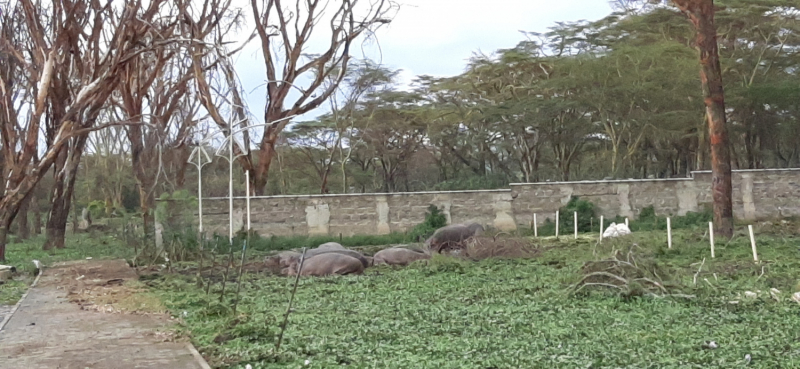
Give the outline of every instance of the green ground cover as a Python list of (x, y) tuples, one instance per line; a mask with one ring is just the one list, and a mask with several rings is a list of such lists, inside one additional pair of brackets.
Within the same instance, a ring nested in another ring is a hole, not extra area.
[[(246, 277), (236, 315), (231, 312), (233, 292), (220, 303), (217, 283), (207, 296), (191, 272), (153, 275), (146, 282), (176, 316), (182, 317), (184, 331), (216, 367), (293, 368), (305, 367), (406, 368), (728, 368), (746, 366), (745, 355), (751, 355), (750, 368), (800, 368), (800, 304), (790, 299), (800, 278), (800, 244), (796, 222), (757, 225), (760, 263), (754, 263), (745, 229), (741, 227), (731, 242), (718, 241), (715, 259), (711, 260), (703, 226), (676, 230), (674, 249), (666, 249), (665, 231), (645, 231), (597, 245), (594, 236), (532, 239), (542, 253), (531, 259), (489, 259), (474, 261), (443, 257), (404, 268), (372, 267), (362, 276), (301, 279), (281, 349), (276, 353), (274, 348), (295, 279), (254, 272)], [(586, 265), (614, 256), (637, 264), (636, 272), (661, 282), (666, 292), (646, 283), (633, 281), (623, 289), (588, 286), (573, 294), (576, 284), (588, 274)], [(743, 296), (745, 291), (760, 291), (755, 299)], [(770, 287), (781, 291), (774, 298), (769, 294)], [(709, 349), (706, 342), (715, 341), (719, 348)]]

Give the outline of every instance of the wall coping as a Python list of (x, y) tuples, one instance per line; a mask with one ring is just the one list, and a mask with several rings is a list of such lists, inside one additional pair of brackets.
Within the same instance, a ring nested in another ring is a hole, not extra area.
[(574, 181), (543, 182), (519, 183), (510, 183), (509, 186), (527, 186), (550, 185), (584, 184), (608, 184), (612, 183), (651, 182), (687, 181), (693, 181), (693, 178), (654, 178), (650, 179), (629, 179), (607, 180), (596, 180)]
[[(508, 193), (512, 191), (510, 189), (473, 190), (449, 191), (432, 191), (410, 192), (382, 193), (363, 193), (341, 194), (312, 194), (290, 195), (260, 196), (254, 196), (250, 197), (251, 200), (262, 199), (287, 199), (310, 198), (325, 198), (348, 197), (354, 197), (407, 196), (411, 196), (429, 194), (435, 195), (448, 194), (486, 193)], [(228, 200), (228, 197), (204, 197), (203, 200)], [(233, 199), (247, 199), (243, 196), (234, 196)]]
[[(510, 183), (508, 189), (472, 190), (446, 191), (397, 192), (395, 193), (362, 193), (340, 194), (311, 194), (289, 195), (261, 196), (256, 196), (250, 197), (251, 200), (262, 199), (289, 199), (312, 198), (360, 197), (401, 196), (430, 195), (463, 194), (474, 193), (504, 193), (513, 192), (511, 187), (528, 186), (590, 184), (634, 183), (651, 182), (672, 182), (695, 181), (694, 174), (708, 174), (713, 172), (709, 170), (702, 170), (700, 171), (690, 171), (691, 177), (683, 178), (666, 178), (630, 179), (600, 180), (568, 181), (546, 182), (516, 183)], [(732, 170), (733, 173), (774, 172), (800, 172), (800, 168), (774, 168), (772, 169), (740, 169)], [(228, 197), (206, 197), (202, 200), (228, 200)], [(233, 199), (247, 199), (243, 196), (234, 196)]]
[[(800, 171), (800, 168), (772, 168), (770, 169), (740, 169), (732, 170), (732, 173), (737, 173), (744, 172), (748, 173), (755, 172), (771, 172), (792, 171), (790, 172)], [(712, 170), (703, 170), (699, 171), (693, 171), (689, 172), (693, 175), (696, 174), (703, 174), (712, 173)]]

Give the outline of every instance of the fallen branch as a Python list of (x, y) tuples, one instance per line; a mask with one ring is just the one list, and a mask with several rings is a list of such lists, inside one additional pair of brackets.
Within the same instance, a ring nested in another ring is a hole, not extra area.
[(693, 283), (696, 287), (697, 282), (697, 278), (699, 274), (701, 271), (706, 259), (704, 257), (697, 272), (694, 274), (693, 279)]

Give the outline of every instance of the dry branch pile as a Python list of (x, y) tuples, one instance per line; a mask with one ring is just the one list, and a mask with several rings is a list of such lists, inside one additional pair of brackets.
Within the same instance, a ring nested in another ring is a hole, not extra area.
[(616, 249), (610, 258), (606, 259), (586, 262), (581, 269), (582, 277), (580, 281), (571, 287), (571, 293), (577, 293), (588, 288), (599, 288), (616, 290), (624, 297), (642, 296), (663, 297), (671, 296), (680, 297), (694, 297), (669, 290), (662, 276), (669, 276), (668, 272), (660, 268), (657, 263), (645, 257), (637, 256), (634, 251), (635, 245), (633, 245), (626, 254)]
[(480, 260), (490, 258), (531, 258), (539, 256), (543, 250), (538, 248), (527, 240), (519, 238), (476, 237), (467, 242), (465, 254), (468, 258), (475, 260)]

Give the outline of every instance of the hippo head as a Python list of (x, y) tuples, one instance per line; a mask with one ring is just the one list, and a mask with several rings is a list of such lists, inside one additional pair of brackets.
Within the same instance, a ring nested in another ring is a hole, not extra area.
[(485, 230), (483, 226), (477, 223), (472, 223), (467, 226), (474, 237), (475, 236), (479, 236), (483, 234)]

